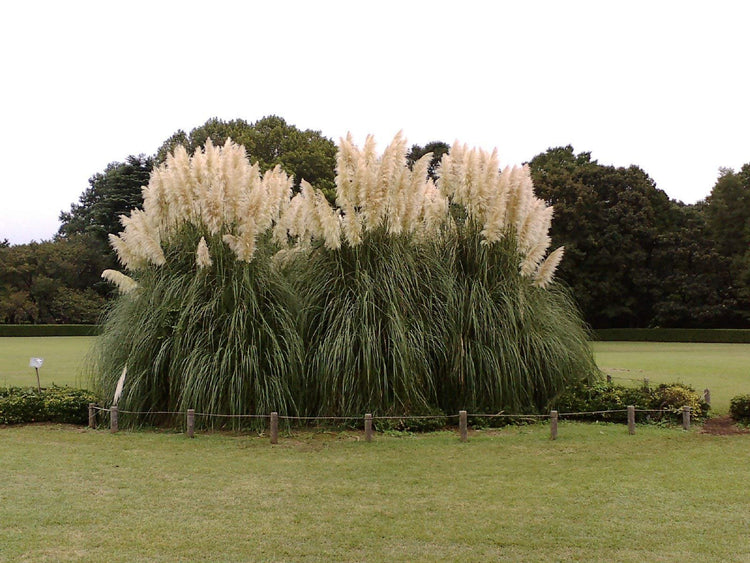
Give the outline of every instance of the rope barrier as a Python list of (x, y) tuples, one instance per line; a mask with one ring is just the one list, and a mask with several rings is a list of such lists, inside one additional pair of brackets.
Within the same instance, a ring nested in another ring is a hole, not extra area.
[(500, 413), (498, 414), (467, 414), (468, 417), (473, 417), (477, 418), (481, 417), (486, 418), (548, 418), (552, 415), (546, 414), (508, 414)]
[(618, 409), (614, 410), (604, 410), (598, 411), (582, 412), (558, 413), (558, 417), (569, 416), (595, 415), (597, 414), (620, 413), (627, 412), (627, 409)]
[[(466, 417), (481, 418), (514, 418), (543, 419), (550, 418), (551, 414), (515, 414), (499, 413), (495, 414), (469, 413)], [(278, 415), (278, 419), (307, 421), (324, 420), (363, 420), (365, 416), (304, 416)], [(371, 416), (372, 420), (435, 419), (442, 419), (459, 418), (460, 414), (447, 414), (443, 415), (425, 415)], [(195, 412), (193, 416), (225, 418), (251, 418), (266, 419), (271, 418), (271, 414), (228, 414)], [(615, 413), (626, 413), (628, 409), (613, 409), (609, 410), (570, 412), (559, 412), (557, 417), (574, 416), (597, 415)], [(119, 414), (146, 415), (188, 415), (183, 411), (131, 411), (118, 409)], [(638, 413), (663, 413), (673, 414), (680, 410), (660, 409), (633, 409)], [(111, 408), (93, 406), (94, 410), (111, 413)]]
[(270, 418), (270, 415), (260, 414), (221, 414), (203, 413), (195, 412), (194, 415), (197, 416), (209, 417), (232, 418)]

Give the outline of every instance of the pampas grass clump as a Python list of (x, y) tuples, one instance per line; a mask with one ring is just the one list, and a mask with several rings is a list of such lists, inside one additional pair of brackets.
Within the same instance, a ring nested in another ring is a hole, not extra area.
[[(230, 414), (266, 414), (274, 409), (283, 414), (296, 414), (300, 383), (302, 348), (295, 317), (295, 299), (286, 280), (275, 269), (270, 258), (275, 250), (271, 233), (291, 195), (291, 179), (278, 168), (261, 176), (256, 166), (249, 165), (243, 148), (228, 141), (222, 148), (210, 144), (191, 157), (181, 148), (153, 173), (148, 186), (144, 188), (144, 209), (121, 219), (125, 230), (110, 239), (129, 275), (107, 270), (102, 276), (116, 283), (123, 293), (108, 313), (90, 365), (96, 391), (104, 397), (112, 396), (120, 372), (127, 366), (128, 375), (120, 401), (121, 409), (136, 411), (183, 411), (193, 407), (199, 412)], [(141, 421), (159, 421), (159, 415), (141, 417)]]
[[(292, 179), (278, 168), (263, 175), (248, 162), (243, 148), (229, 141), (221, 148), (209, 143), (192, 157), (181, 147), (152, 176), (144, 192), (144, 209), (122, 218), (124, 231), (110, 240), (129, 275), (109, 270), (102, 275), (117, 285), (123, 294), (109, 312), (92, 366), (97, 392), (110, 397), (125, 366), (128, 372), (120, 400), (123, 409), (154, 412), (187, 410), (227, 414), (361, 415), (367, 412), (383, 415), (421, 414), (466, 409), (475, 412), (537, 412), (574, 381), (597, 376), (584, 327), (570, 297), (553, 279), (563, 248), (549, 252), (552, 209), (535, 196), (527, 167), (499, 168), (497, 155), (457, 144), (442, 159), (436, 184), (427, 175), (431, 154), (407, 167), (405, 139), (400, 133), (380, 155), (371, 136), (360, 149), (349, 136), (341, 140), (337, 161), (337, 207), (331, 207), (321, 192), (302, 180), (300, 191), (292, 197)], [(156, 414), (144, 419), (159, 422)]]

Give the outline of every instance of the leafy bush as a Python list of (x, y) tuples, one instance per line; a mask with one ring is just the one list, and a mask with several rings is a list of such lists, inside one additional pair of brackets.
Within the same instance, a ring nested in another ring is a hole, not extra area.
[(734, 420), (746, 423), (750, 423), (750, 394), (745, 394), (743, 395), (739, 395), (732, 398), (730, 404), (730, 414)]
[(33, 388), (22, 388), (18, 387), (0, 388), (0, 424), (14, 424), (46, 421), (73, 424), (86, 424), (88, 420), (88, 404), (97, 402), (99, 398), (85, 390), (66, 387), (58, 387), (54, 386), (39, 392)]
[[(580, 414), (575, 418), (623, 422), (627, 420), (627, 406), (633, 405), (637, 410), (657, 410), (662, 409), (676, 421), (681, 416), (682, 406), (690, 406), (692, 419), (701, 419), (707, 416), (709, 406), (691, 386), (679, 383), (662, 384), (655, 388), (639, 387), (628, 387), (611, 383), (599, 382), (592, 384), (582, 382), (570, 388), (556, 400), (555, 407), (560, 413), (582, 413), (615, 410), (624, 412), (605, 413), (590, 415)], [(646, 421), (661, 418), (655, 413), (636, 413), (636, 421)]]
[(706, 417), (709, 406), (691, 386), (682, 384), (661, 384), (654, 390), (651, 408), (660, 408), (672, 412), (673, 414), (681, 416), (682, 410), (685, 405), (691, 407), (691, 417), (694, 419), (701, 419)]

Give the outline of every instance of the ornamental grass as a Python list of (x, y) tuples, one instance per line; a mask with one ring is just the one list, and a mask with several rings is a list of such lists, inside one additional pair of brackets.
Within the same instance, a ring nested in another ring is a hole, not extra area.
[[(302, 180), (299, 193), (291, 194), (292, 179), (278, 168), (261, 175), (240, 146), (228, 141), (222, 148), (208, 144), (191, 156), (181, 147), (153, 174), (144, 192), (144, 208), (122, 218), (124, 231), (110, 240), (128, 274), (107, 270), (103, 275), (123, 292), (109, 312), (90, 367), (96, 391), (111, 397), (123, 368), (128, 367), (119, 408), (146, 412), (195, 410), (220, 414), (355, 415), (413, 415), (465, 409), (476, 412), (538, 412), (575, 381), (598, 377), (584, 327), (572, 299), (553, 278), (563, 250), (548, 251), (552, 208), (534, 196), (527, 167), (499, 168), (497, 155), (456, 144), (440, 163), (437, 183), (427, 176), (430, 154), (408, 167), (406, 140), (400, 135), (379, 155), (371, 136), (360, 149), (349, 137), (341, 140), (337, 161), (337, 206), (330, 206), (321, 192)], [(159, 414), (133, 419), (161, 423)]]

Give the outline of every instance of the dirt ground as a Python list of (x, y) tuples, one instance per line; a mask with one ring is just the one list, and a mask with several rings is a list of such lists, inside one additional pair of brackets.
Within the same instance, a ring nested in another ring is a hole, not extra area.
[(702, 432), (707, 434), (716, 435), (728, 435), (750, 433), (750, 429), (740, 427), (730, 416), (726, 415), (726, 416), (717, 417), (708, 419), (703, 425)]

